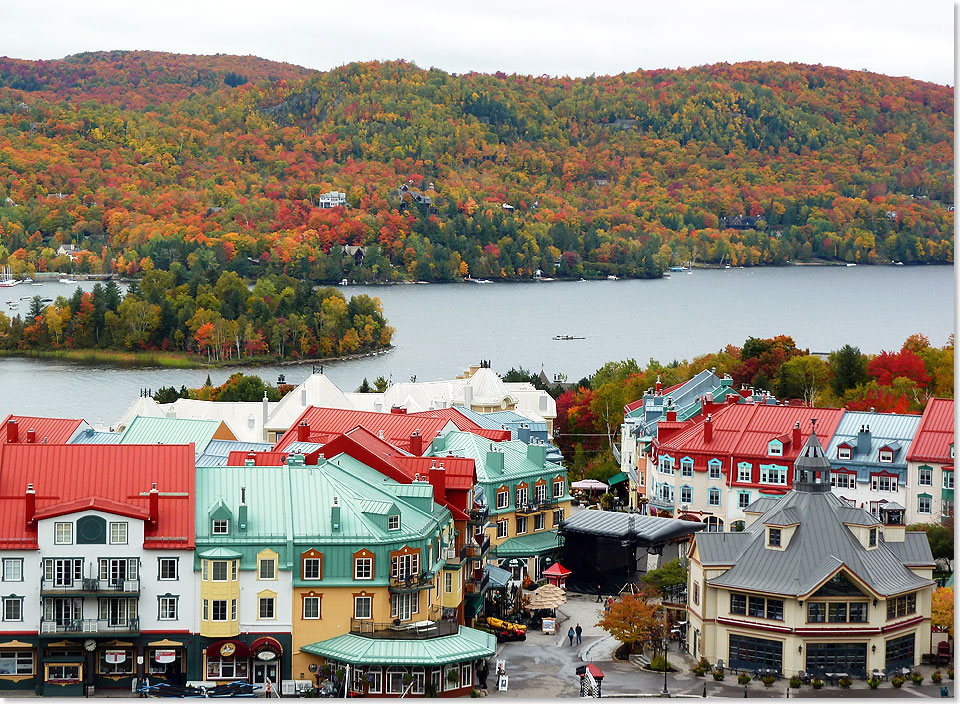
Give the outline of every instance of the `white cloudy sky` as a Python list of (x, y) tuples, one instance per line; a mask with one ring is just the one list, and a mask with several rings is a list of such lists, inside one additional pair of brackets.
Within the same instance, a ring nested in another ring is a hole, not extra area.
[(145, 49), (186, 53), (250, 54), (324, 70), (350, 61), (401, 58), (455, 72), (476, 70), (576, 76), (748, 60), (778, 60), (839, 66), (954, 85), (954, 3), (949, 0), (712, 0), (609, 0), (597, 2), (562, 0), (404, 1), (252, 0), (109, 0), (22, 2), (1, 1), (3, 38), (0, 53), (18, 58), (51, 59), (78, 52), (111, 49)]

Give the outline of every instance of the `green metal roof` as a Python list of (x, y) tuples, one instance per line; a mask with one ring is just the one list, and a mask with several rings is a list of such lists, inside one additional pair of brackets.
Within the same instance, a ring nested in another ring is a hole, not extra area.
[(508, 539), (494, 548), (495, 556), (500, 557), (529, 557), (544, 554), (559, 548), (559, 542), (556, 530), (550, 530), (531, 534), (513, 537)]
[(424, 639), (380, 639), (348, 634), (300, 647), (302, 651), (330, 659), (355, 665), (418, 666), (440, 665), (488, 658), (494, 655), (496, 648), (496, 637), (492, 634), (461, 626), (458, 634)]
[(240, 552), (221, 547), (218, 547), (199, 553), (198, 557), (205, 559), (237, 559), (243, 556)]
[(196, 455), (202, 454), (221, 425), (221, 421), (216, 420), (137, 416), (128, 426), (119, 441), (120, 444), (185, 444), (194, 443)]
[[(456, 431), (449, 433), (445, 436), (443, 449), (436, 452), (433, 456), (441, 457), (451, 453), (456, 456), (475, 459), (478, 481), (482, 483), (502, 482), (507, 479), (520, 479), (550, 475), (565, 474), (565, 469), (560, 465), (545, 461), (541, 464), (528, 457), (528, 445), (520, 440), (494, 442), (473, 433)], [(503, 454), (503, 470), (499, 471), (488, 465), (488, 452), (492, 447)]]
[(622, 472), (618, 472), (609, 478), (607, 482), (609, 486), (613, 486), (628, 480), (627, 479), (627, 475)]

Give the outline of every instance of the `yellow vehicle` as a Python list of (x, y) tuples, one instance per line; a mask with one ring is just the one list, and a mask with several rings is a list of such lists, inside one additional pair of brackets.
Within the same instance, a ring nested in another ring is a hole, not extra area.
[(486, 620), (487, 625), (500, 641), (525, 640), (527, 627), (524, 625), (514, 623), (495, 618), (489, 617)]

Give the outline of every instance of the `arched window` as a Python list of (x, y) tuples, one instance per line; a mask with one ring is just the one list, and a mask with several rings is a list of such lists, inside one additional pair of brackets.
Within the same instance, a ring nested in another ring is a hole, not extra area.
[(406, 669), (398, 666), (392, 666), (387, 670), (386, 693), (391, 694), (402, 694), (404, 687), (403, 678), (406, 673)]
[(102, 517), (96, 516), (85, 516), (77, 519), (77, 544), (106, 544), (106, 521)]
[(707, 516), (703, 522), (707, 525), (706, 532), (723, 532), (723, 528), (724, 524), (723, 520), (715, 516)]
[(424, 694), (425, 690), (425, 669), (419, 666), (412, 669), (412, 685), (410, 693), (413, 694)]

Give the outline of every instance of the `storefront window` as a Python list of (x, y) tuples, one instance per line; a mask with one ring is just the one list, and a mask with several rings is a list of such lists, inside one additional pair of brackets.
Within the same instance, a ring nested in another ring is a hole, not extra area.
[(80, 680), (81, 664), (50, 664), (46, 666), (46, 681), (51, 682), (74, 682)]
[(228, 658), (210, 658), (207, 662), (207, 679), (246, 679), (248, 675), (248, 662), (246, 658), (241, 658), (230, 657)]
[(167, 675), (183, 672), (183, 652), (181, 648), (157, 648), (149, 650), (148, 673), (154, 675)]
[(103, 675), (131, 675), (134, 671), (135, 664), (132, 650), (124, 649), (104, 649), (99, 651), (98, 658), (98, 674)]
[(0, 675), (34, 675), (34, 658), (32, 650), (22, 650), (20, 651), (0, 651)]

